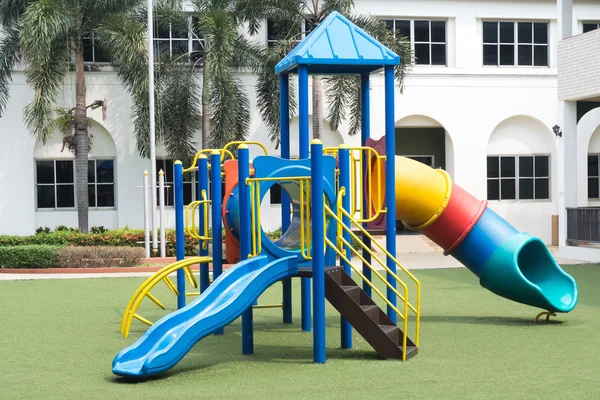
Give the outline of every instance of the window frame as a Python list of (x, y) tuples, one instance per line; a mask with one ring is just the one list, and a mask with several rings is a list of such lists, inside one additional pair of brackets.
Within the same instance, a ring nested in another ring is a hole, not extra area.
[[(536, 68), (541, 69), (546, 68), (550, 68), (551, 54), (550, 41), (551, 37), (550, 33), (550, 21), (546, 20), (513, 20), (491, 19), (481, 19), (481, 66), (485, 68)], [(532, 23), (532, 43), (519, 43), (518, 30), (519, 23)], [(501, 46), (507, 46), (512, 44), (514, 52), (514, 60), (512, 65), (500, 65), (500, 50)], [(497, 43), (486, 42), (484, 39), (484, 32), (483, 27), (485, 23), (497, 23)], [(513, 23), (513, 32), (514, 38), (513, 43), (507, 43), (501, 42), (500, 27), (501, 23)], [(519, 65), (519, 46), (531, 46), (532, 50), (531, 61), (532, 59), (532, 65)], [(485, 64), (484, 55), (484, 49), (486, 45), (489, 46), (497, 46), (497, 65)], [(542, 23), (546, 25), (546, 44), (535, 43), (535, 23)], [(545, 46), (547, 50), (546, 53), (546, 65), (535, 65), (535, 46), (540, 47)]]
[[(100, 157), (98, 158), (88, 158), (88, 175), (89, 173), (89, 162), (92, 161), (94, 162), (94, 183), (90, 183), (88, 178), (88, 191), (90, 185), (95, 185), (95, 206), (93, 207), (89, 206), (89, 200), (88, 205), (89, 209), (94, 210), (117, 210), (117, 185), (116, 180), (117, 174), (116, 159), (109, 157)], [(112, 161), (113, 165), (113, 183), (97, 183), (97, 161)], [(98, 195), (97, 186), (99, 185), (108, 186), (109, 184), (113, 186), (113, 200), (114, 206), (106, 206), (98, 207)], [(75, 198), (76, 200), (76, 193)]]
[[(582, 34), (591, 32), (595, 30), (600, 29), (600, 21), (588, 20), (584, 20), (582, 21), (581, 22), (581, 32)], [(596, 27), (596, 28), (586, 32), (585, 29), (585, 25), (595, 25)]]
[[(410, 42), (411, 50), (413, 54), (411, 62), (415, 66), (421, 67), (446, 68), (449, 66), (449, 45), (448, 34), (449, 18), (435, 18), (426, 17), (428, 18), (400, 17), (377, 17), (383, 22), (392, 21), (392, 29), (395, 38), (396, 32), (396, 21), (408, 21), (410, 25)], [(420, 41), (416, 41), (415, 36), (415, 21), (427, 21), (429, 26), (429, 42)], [(419, 64), (416, 62), (415, 49), (415, 44), (428, 44), (429, 48), (429, 64)], [(432, 22), (444, 22), (445, 34), (445, 42), (432, 42), (431, 28)], [(432, 45), (443, 45), (445, 46), (445, 64), (432, 64)]]
[[(586, 160), (586, 166), (587, 170), (586, 174), (587, 184), (586, 188), (587, 192), (587, 199), (593, 201), (600, 201), (600, 165), (599, 163), (599, 168), (598, 175), (593, 175), (595, 176), (590, 175), (589, 168), (589, 157), (595, 157), (597, 158), (597, 162), (600, 162), (600, 153), (589, 153), (587, 154), (588, 158)], [(590, 197), (589, 193), (589, 180), (592, 179), (597, 179), (598, 181), (598, 190), (599, 196), (597, 197)]]
[(204, 37), (196, 35), (194, 31), (194, 18), (198, 18), (193, 15), (188, 15), (188, 21), (187, 38), (181, 37), (173, 37), (172, 23), (169, 23), (169, 38), (152, 37), (155, 60), (161, 56), (161, 52), (159, 51), (158, 42), (165, 41), (169, 41), (169, 57), (173, 58), (173, 42), (187, 42), (187, 55), (190, 63), (195, 63), (196, 61), (192, 59), (192, 54), (195, 52), (194, 47), (195, 41), (200, 43), (203, 56), (205, 49), (205, 42)]
[[(35, 212), (56, 211), (77, 211), (76, 173), (77, 173), (75, 160), (72, 158), (37, 158), (33, 157), (34, 173), (34, 192)], [(54, 184), (38, 184), (37, 169), (37, 161), (52, 161), (54, 166)], [(73, 165), (73, 183), (62, 183), (58, 184), (56, 181), (56, 161), (70, 161)], [(57, 207), (57, 191), (56, 187), (59, 185), (73, 185), (74, 201), (74, 207)], [(40, 186), (54, 186), (54, 207), (42, 208), (38, 207), (38, 196), (37, 187)], [(101, 157), (97, 158), (89, 158), (88, 161), (105, 160), (113, 160), (113, 174), (114, 196), (114, 206), (110, 207), (89, 207), (89, 210), (96, 211), (108, 211), (117, 209), (117, 192), (118, 188), (116, 179), (117, 173), (116, 157)], [(88, 188), (90, 184), (88, 181)], [(97, 200), (95, 204), (97, 205)]]
[[(552, 155), (547, 153), (535, 153), (533, 154), (520, 154), (516, 155), (498, 154), (490, 154), (486, 155), (486, 199), (490, 202), (504, 203), (511, 202), (533, 203), (536, 202), (552, 202)], [(515, 181), (515, 199), (502, 199), (501, 180), (514, 179)], [(501, 158), (513, 158), (515, 163), (515, 177), (501, 177)], [(529, 179), (533, 180), (533, 199), (520, 199), (520, 189), (519, 184), (521, 179)], [(533, 175), (530, 177), (520, 177), (520, 164), (519, 160), (522, 156), (526, 158), (533, 157)], [(536, 199), (535, 194), (535, 183), (536, 179), (548, 179), (548, 198)], [(535, 168), (535, 157), (547, 157), (548, 161), (548, 176), (537, 176)], [(498, 170), (499, 172), (498, 177), (488, 178), (487, 163), (488, 158), (494, 158), (498, 156)], [(487, 184), (489, 180), (499, 181), (498, 199), (489, 199), (489, 193), (487, 193)]]
[[(89, 47), (90, 45), (92, 49), (92, 56), (93, 60), (91, 61), (86, 61), (85, 58), (84, 58), (84, 64), (91, 64), (106, 65), (111, 64), (111, 61), (96, 61), (96, 52), (97, 46), (95, 42), (96, 41), (95, 34), (94, 32), (90, 32), (90, 33), (89, 37), (85, 37), (83, 38), (84, 40), (89, 39), (90, 41)], [(83, 56), (85, 57), (85, 53), (84, 51)], [(110, 59), (111, 58), (107, 56), (107, 58), (109, 58)]]
[[(175, 209), (174, 176), (168, 177), (166, 163), (162, 166), (156, 165), (156, 180), (157, 200), (159, 197), (159, 171), (162, 169), (164, 173), (165, 201), (166, 200), (165, 208)], [(191, 202), (197, 201), (197, 192), (198, 186), (197, 173), (189, 172), (192, 180), (186, 180), (186, 173), (183, 174), (183, 184), (192, 184), (191, 198)], [(157, 157), (155, 162), (162, 162), (160, 163), (169, 162), (174, 163), (176, 160), (171, 159), (164, 157)], [(168, 195), (169, 189), (172, 189), (172, 196)], [(184, 197), (184, 207), (190, 204), (186, 204)], [(160, 206), (157, 201), (157, 210)], [(209, 195), (210, 193), (210, 187), (209, 189)]]

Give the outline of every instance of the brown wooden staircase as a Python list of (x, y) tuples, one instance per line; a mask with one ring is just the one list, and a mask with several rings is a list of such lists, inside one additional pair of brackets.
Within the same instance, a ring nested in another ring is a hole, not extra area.
[[(327, 299), (333, 306), (376, 351), (383, 359), (403, 359), (403, 332), (387, 315), (340, 266), (327, 267), (325, 271), (325, 294)], [(418, 352), (418, 348), (412, 340), (407, 338), (406, 359), (416, 356)], [(312, 271), (307, 268), (300, 271), (301, 276), (310, 277)]]

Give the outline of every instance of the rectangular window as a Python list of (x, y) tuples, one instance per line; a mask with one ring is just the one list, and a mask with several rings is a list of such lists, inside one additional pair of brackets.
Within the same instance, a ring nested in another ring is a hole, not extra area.
[(297, 44), (301, 42), (316, 26), (315, 24), (307, 20), (303, 20), (300, 26), (296, 27), (290, 27), (285, 24), (275, 20), (267, 19), (267, 45), (271, 48), (275, 46), (278, 40), (287, 39), (285, 38), (292, 39)]
[(588, 199), (600, 199), (600, 183), (599, 179), (600, 175), (599, 168), (599, 161), (600, 155), (596, 154), (588, 155)]
[(196, 17), (190, 17), (187, 29), (181, 29), (171, 24), (157, 23), (154, 28), (154, 54), (156, 58), (167, 55), (171, 57), (179, 57), (188, 55), (191, 61), (195, 62), (201, 59), (204, 54), (204, 40), (199, 28), (199, 19)]
[(447, 66), (447, 33), (445, 20), (420, 20), (398, 19), (384, 19), (386, 26), (389, 30), (393, 30), (395, 36), (402, 35), (410, 42), (415, 58), (415, 64), (420, 65)]
[(586, 33), (600, 28), (600, 23), (598, 22), (584, 22), (583, 25), (583, 33)]
[[(165, 191), (165, 206), (174, 206), (174, 175), (173, 160), (165, 159), (155, 161), (157, 174), (156, 180), (157, 190), (157, 199), (159, 199), (159, 191), (158, 187), (159, 179), (159, 171), (164, 171)], [(184, 205), (187, 205), (197, 199), (197, 186), (196, 173), (183, 173), (183, 185)]]
[(115, 207), (114, 160), (88, 160), (88, 187), (89, 207)]
[(548, 23), (544, 22), (516, 22), (494, 21), (483, 21), (483, 65), (488, 66), (531, 66), (548, 67)]
[(94, 33), (89, 34), (91, 35), (84, 36), (83, 41), (83, 61), (89, 63), (99, 63), (110, 62), (110, 59), (105, 51), (100, 44)]
[(546, 200), (550, 198), (550, 171), (549, 156), (497, 156), (487, 157), (487, 188), (488, 200)]

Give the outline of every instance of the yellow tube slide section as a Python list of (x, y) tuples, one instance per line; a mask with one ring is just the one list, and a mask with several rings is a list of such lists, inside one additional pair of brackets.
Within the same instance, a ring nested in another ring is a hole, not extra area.
[[(420, 230), (428, 227), (442, 214), (450, 199), (452, 190), (452, 182), (448, 172), (438, 169), (434, 169), (424, 164), (402, 156), (395, 156), (396, 218), (402, 221), (408, 229)], [(374, 209), (379, 209), (384, 205), (386, 183), (384, 163), (381, 159), (381, 169), (372, 164), (372, 179), (370, 183), (371, 204)], [(381, 192), (376, 191), (378, 179), (385, 183), (382, 187)]]

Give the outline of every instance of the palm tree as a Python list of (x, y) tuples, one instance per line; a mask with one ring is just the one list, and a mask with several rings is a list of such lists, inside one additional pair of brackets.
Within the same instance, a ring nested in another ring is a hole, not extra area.
[[(0, 0), (0, 116), (7, 105), (12, 71), (21, 61), (25, 66), (25, 74), (34, 91), (33, 101), (24, 108), (24, 120), (31, 133), (44, 143), (58, 131), (67, 137), (67, 146), (75, 155), (76, 174), (75, 178), (79, 229), (88, 232), (88, 156), (90, 145), (88, 129), (87, 108), (98, 106), (98, 101), (86, 106), (86, 76), (83, 56), (87, 38), (93, 35), (116, 64), (119, 77), (132, 96), (135, 131), (140, 155), (147, 157), (149, 152), (149, 125), (147, 43), (144, 2), (136, 0)], [(189, 158), (194, 152), (193, 134), (198, 130), (199, 110), (197, 95), (197, 76), (190, 71), (189, 64), (172, 61), (160, 63), (156, 72), (158, 84), (156, 88), (157, 104), (162, 104), (156, 118), (162, 122), (156, 136), (162, 138), (169, 155), (175, 158)], [(75, 71), (75, 107), (58, 107), (57, 98), (66, 75)], [(169, 19), (181, 9), (178, 5), (166, 0), (156, 4), (156, 14)]]
[[(395, 68), (395, 78), (397, 87), (402, 92), (405, 74), (410, 70), (412, 53), (409, 42), (402, 36), (396, 36), (386, 28), (385, 23), (372, 17), (352, 14), (354, 0), (238, 0), (238, 10), (243, 16), (251, 34), (257, 33), (265, 19), (273, 20), (273, 25), (278, 41), (271, 49), (265, 51), (262, 64), (258, 69), (257, 95), (259, 106), (259, 112), (269, 129), (269, 135), (272, 141), (279, 142), (279, 93), (278, 80), (274, 72), (274, 65), (297, 44), (304, 34), (308, 33), (332, 12), (337, 11), (349, 19), (399, 55), (403, 61), (402, 65)], [(336, 130), (346, 118), (348, 111), (350, 116), (350, 125), (349, 134), (354, 135), (360, 131), (360, 76), (331, 76), (325, 78), (325, 93), (329, 106), (327, 114), (331, 130)], [(323, 115), (323, 86), (321, 77), (312, 75), (313, 97), (313, 138), (321, 138)], [(295, 101), (290, 107), (290, 117), (294, 115), (296, 106)]]

